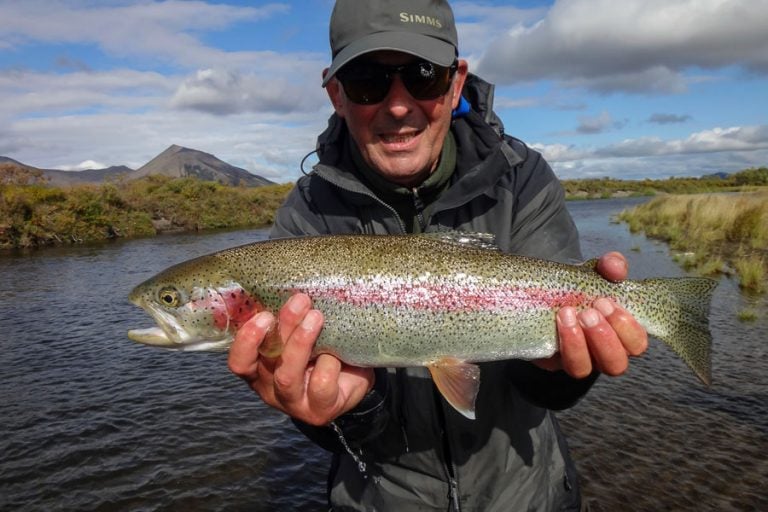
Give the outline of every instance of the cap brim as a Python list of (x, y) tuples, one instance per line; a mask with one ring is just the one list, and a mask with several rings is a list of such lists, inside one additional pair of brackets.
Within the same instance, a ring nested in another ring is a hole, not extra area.
[(433, 37), (407, 32), (380, 32), (355, 41), (339, 52), (333, 60), (328, 72), (322, 81), (323, 88), (330, 80), (344, 65), (361, 55), (375, 51), (390, 50), (411, 54), (442, 66), (450, 66), (456, 58), (456, 49), (451, 43)]

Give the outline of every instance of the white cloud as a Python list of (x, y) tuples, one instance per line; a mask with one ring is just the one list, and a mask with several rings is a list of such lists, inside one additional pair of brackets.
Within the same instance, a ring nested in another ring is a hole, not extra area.
[(722, 128), (718, 127), (694, 133), (683, 139), (664, 140), (658, 137), (645, 137), (630, 139), (596, 148), (581, 147), (561, 144), (531, 144), (533, 148), (542, 153), (561, 177), (567, 178), (615, 176), (620, 178), (633, 179), (648, 177), (664, 177), (672, 175), (688, 175), (695, 176), (722, 171), (735, 171), (752, 166), (764, 165), (768, 158), (768, 125)]
[(179, 78), (152, 72), (119, 69), (111, 71), (97, 72), (46, 73), (14, 70), (0, 72), (0, 96), (5, 99), (0, 104), (0, 116), (26, 116), (44, 112), (48, 115), (59, 112), (90, 110), (108, 107), (120, 110), (128, 110), (154, 107), (163, 103), (179, 82)]
[(0, 155), (6, 155), (27, 164), (45, 168), (74, 168), (81, 162), (83, 154), (104, 166), (121, 165), (138, 168), (173, 143), (211, 153), (225, 161), (279, 182), (294, 181), (300, 174), (298, 165), (302, 157), (314, 149), (317, 136), (330, 112), (329, 106), (325, 112), (278, 114), (252, 113), (217, 116), (191, 111), (171, 111), (155, 110), (139, 114), (117, 113), (100, 113), (88, 115), (64, 115), (56, 117), (38, 117), (16, 120), (10, 128), (15, 138), (15, 146), (11, 152), (3, 147), (5, 140), (0, 136)]
[(601, 92), (682, 92), (688, 85), (684, 72), (693, 68), (714, 69), (736, 65), (760, 73), (768, 72), (768, 36), (764, 22), (768, 17), (768, 3), (748, 0), (558, 0), (541, 20), (523, 27), (517, 25), (498, 35), (477, 64), (479, 73), (497, 83), (511, 83), (553, 78), (565, 85), (583, 87)]
[(68, 165), (62, 166), (58, 168), (59, 170), (74, 171), (79, 171), (91, 169), (102, 169), (108, 167), (108, 165), (98, 162), (91, 160), (87, 160), (73, 166)]
[[(194, 76), (186, 79), (175, 92), (170, 103), (173, 108), (197, 110), (214, 114), (230, 114), (244, 112), (276, 112), (313, 111), (326, 105), (328, 101), (323, 90), (319, 86), (319, 74), (314, 84), (304, 83), (300, 80), (277, 77), (269, 78), (252, 74), (245, 74), (233, 70), (215, 69), (198, 70)], [(309, 75), (296, 69), (292, 72), (299, 77)]]
[(267, 4), (256, 7), (243, 7), (194, 1), (139, 2), (130, 4), (110, 2), (97, 3), (58, 0), (26, 0), (17, 2), (3, 2), (0, 20), (0, 35), (8, 46), (20, 45), (30, 41), (98, 44), (105, 52), (118, 56), (137, 56), (170, 61), (192, 67), (228, 62), (257, 62), (258, 54), (254, 52), (227, 52), (207, 46), (192, 34), (207, 30), (222, 29), (235, 22), (260, 21), (289, 11), (289, 6), (282, 4)]
[(457, 25), (457, 30), (459, 37), (459, 47), (462, 57), (472, 59), (481, 55), (491, 41), (501, 33), (511, 29), (510, 27), (523, 27), (536, 21), (546, 14), (546, 9), (542, 7), (526, 9), (509, 6), (491, 6), (474, 2), (460, 2), (451, 3)]
[(667, 113), (653, 113), (646, 121), (650, 123), (663, 125), (667, 124), (671, 124), (684, 123), (692, 119), (690, 115), (683, 115)]
[(626, 123), (626, 121), (616, 121), (606, 110), (595, 116), (583, 116), (579, 117), (579, 124), (576, 129), (576, 133), (583, 134), (596, 134), (605, 132), (614, 129), (621, 129)]
[(634, 156), (710, 153), (728, 151), (752, 151), (768, 149), (768, 125), (758, 126), (736, 127), (723, 128), (718, 127), (694, 133), (683, 139), (662, 140), (656, 137), (648, 137), (627, 140), (601, 148), (596, 154), (606, 156), (628, 157)]
[(568, 146), (561, 144), (530, 144), (534, 148), (541, 152), (550, 162), (562, 162), (586, 159), (594, 157), (639, 157), (707, 153), (728, 151), (747, 152), (761, 150), (768, 150), (768, 124), (758, 126), (734, 127), (725, 128), (717, 127), (711, 129), (693, 133), (684, 139), (676, 139), (664, 140), (658, 137), (644, 137), (625, 140), (595, 149), (580, 149), (574, 146)]

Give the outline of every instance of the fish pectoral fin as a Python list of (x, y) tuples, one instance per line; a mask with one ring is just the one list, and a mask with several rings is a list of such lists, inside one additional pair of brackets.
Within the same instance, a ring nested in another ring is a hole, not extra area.
[(475, 419), (475, 402), (480, 383), (480, 369), (476, 364), (467, 363), (453, 357), (444, 357), (431, 364), (427, 365), (436, 386), (442, 395), (456, 410), (469, 419)]
[(274, 358), (279, 356), (282, 352), (284, 345), (279, 333), (278, 322), (276, 319), (267, 332), (259, 348), (259, 354), (269, 358)]

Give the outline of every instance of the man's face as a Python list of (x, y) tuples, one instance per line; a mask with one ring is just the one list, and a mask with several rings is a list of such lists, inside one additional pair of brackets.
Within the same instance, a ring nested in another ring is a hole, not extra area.
[[(418, 186), (435, 169), (439, 159), (445, 137), (450, 127), (452, 111), (458, 104), (467, 72), (467, 62), (461, 59), (447, 94), (432, 100), (415, 100), (405, 87), (399, 75), (395, 75), (389, 92), (381, 102), (370, 105), (360, 105), (353, 102), (347, 97), (340, 83), (335, 77), (326, 86), (330, 98), (338, 116), (345, 119), (351, 135), (368, 165), (392, 182), (408, 187)], [(368, 61), (393, 66), (409, 63), (419, 59), (408, 54), (390, 51), (368, 53), (364, 58)]]

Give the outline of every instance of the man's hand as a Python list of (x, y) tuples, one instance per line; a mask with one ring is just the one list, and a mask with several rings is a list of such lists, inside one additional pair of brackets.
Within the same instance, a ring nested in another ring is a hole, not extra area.
[[(313, 346), (322, 329), (323, 317), (320, 311), (312, 309), (311, 299), (306, 294), (296, 294), (287, 301), (279, 311), (277, 325), (273, 315), (268, 312), (259, 313), (243, 325), (236, 335), (229, 353), (228, 362), (230, 370), (245, 381), (267, 404), (284, 412), (292, 417), (313, 425), (324, 425), (356, 406), (373, 386), (374, 375), (372, 369), (347, 366), (334, 356), (324, 354), (310, 361)], [(259, 354), (259, 349), (265, 338), (275, 336), (283, 346), (282, 353), (277, 357), (269, 358)], [(269, 334), (272, 328), (278, 329), (276, 333)]]
[[(572, 307), (564, 307), (557, 313), (556, 320), (560, 346), (560, 352), (551, 358), (535, 361), (538, 366), (550, 370), (563, 370), (574, 378), (584, 378), (596, 370), (609, 375), (615, 376), (623, 374), (629, 366), (629, 356), (638, 356), (646, 351), (648, 344), (647, 333), (631, 314), (608, 298), (601, 298), (594, 301), (591, 308), (578, 312)], [(600, 258), (597, 265), (597, 272), (610, 281), (620, 281), (626, 279), (628, 266), (625, 257), (617, 252), (610, 252)]]

